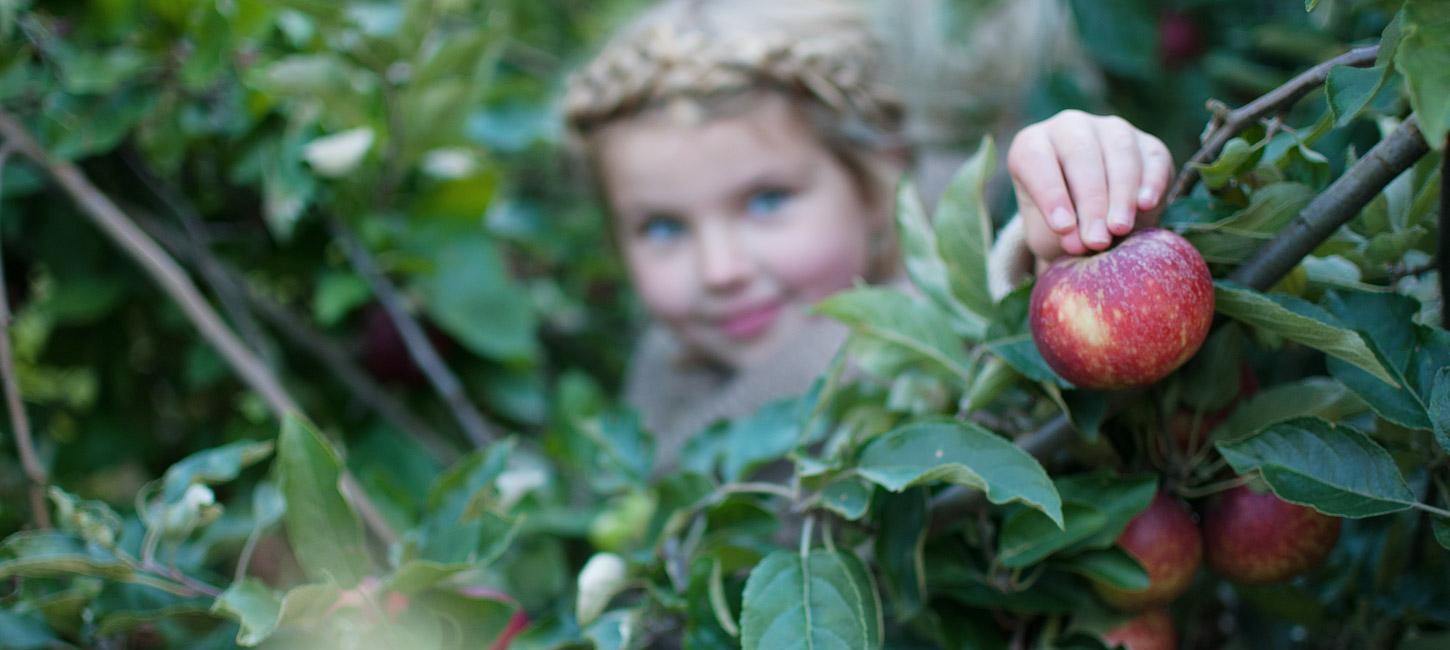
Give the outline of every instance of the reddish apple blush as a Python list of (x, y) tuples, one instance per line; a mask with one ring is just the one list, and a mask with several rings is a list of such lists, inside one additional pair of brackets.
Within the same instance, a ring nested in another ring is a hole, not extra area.
[(1160, 229), (1147, 229), (1133, 233), (1111, 249), (1092, 256), (1059, 258), (1039, 279), (1031, 295), (1029, 320), (1034, 343), (1049, 367), (1079, 388), (1110, 390), (1147, 386), (1163, 378), (1187, 361), (1202, 345), (1213, 319), (1214, 303), (1212, 277), (1201, 255), (1187, 240), (1172, 232)]
[(1238, 584), (1254, 585), (1280, 582), (1305, 573), (1321, 565), (1337, 542), (1342, 522), (1340, 518), (1322, 514), (1311, 508), (1284, 501), (1271, 492), (1257, 492), (1246, 486), (1239, 486), (1222, 493), (1205, 513), (1203, 531), (1205, 549), (1209, 565), (1219, 575)]

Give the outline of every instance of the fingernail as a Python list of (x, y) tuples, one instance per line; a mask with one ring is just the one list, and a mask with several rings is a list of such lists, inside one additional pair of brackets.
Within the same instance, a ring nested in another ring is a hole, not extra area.
[(1143, 187), (1139, 194), (1138, 201), (1140, 205), (1145, 207), (1153, 205), (1156, 201), (1156, 197), (1155, 193), (1151, 187)]
[(1052, 212), (1049, 216), (1050, 225), (1055, 229), (1060, 230), (1070, 228), (1073, 224), (1073, 218), (1065, 208), (1059, 207)]
[(1108, 243), (1111, 239), (1104, 221), (1094, 221), (1089, 225), (1083, 238), (1094, 243)]
[(1109, 215), (1108, 219), (1111, 226), (1118, 229), (1124, 229), (1130, 227), (1132, 223), (1132, 218), (1129, 211), (1121, 208), (1117, 208)]

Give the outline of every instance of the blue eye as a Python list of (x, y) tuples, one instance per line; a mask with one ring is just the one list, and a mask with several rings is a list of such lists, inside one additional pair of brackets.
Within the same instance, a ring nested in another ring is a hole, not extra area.
[(662, 243), (673, 241), (684, 233), (685, 227), (682, 221), (676, 218), (665, 216), (651, 216), (640, 226), (638, 232), (642, 238), (653, 242)]
[(754, 214), (769, 214), (775, 212), (790, 199), (792, 195), (790, 191), (782, 189), (767, 189), (756, 192), (750, 196), (747, 202), (747, 210)]

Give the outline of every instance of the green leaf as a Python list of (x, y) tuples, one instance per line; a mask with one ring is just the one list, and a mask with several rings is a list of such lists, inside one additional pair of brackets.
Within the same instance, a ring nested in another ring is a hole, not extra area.
[(617, 488), (631, 485), (642, 486), (648, 482), (654, 459), (654, 439), (642, 427), (638, 414), (632, 411), (616, 411), (606, 413), (584, 425), (581, 430), (594, 446), (593, 466), (599, 470), (599, 474), (591, 478), (598, 486)]
[(969, 361), (961, 341), (954, 336), (948, 317), (937, 309), (895, 289), (875, 287), (863, 287), (837, 293), (819, 303), (816, 308), (820, 312), (842, 322), (859, 333), (911, 351), (934, 362), (965, 383), (970, 379)]
[(1450, 32), (1450, 6), (1440, 0), (1407, 0), (1404, 5), (1400, 44), (1395, 54), (1395, 66), (1405, 75), (1410, 93), (1410, 102), (1419, 120), (1420, 128), (1431, 147), (1437, 150), (1443, 149), (1450, 118), (1450, 67), (1444, 63), (1450, 59), (1450, 39), (1445, 38)]
[(924, 561), (924, 547), (929, 526), (929, 494), (926, 488), (916, 488), (900, 494), (880, 492), (876, 508), (878, 529), (875, 542), (875, 557), (887, 592), (894, 600), (894, 618), (898, 620), (910, 620), (920, 613), (927, 599), (926, 571)]
[(1195, 164), (1206, 186), (1215, 190), (1223, 188), (1234, 177), (1243, 172), (1253, 168), (1262, 155), (1268, 140), (1261, 140), (1252, 146), (1244, 138), (1236, 137), (1226, 143), (1219, 156), (1214, 162), (1206, 164)]
[(1445, 549), (1450, 550), (1450, 518), (1436, 517), (1432, 517), (1432, 528), (1433, 534), (1437, 542)]
[(1361, 292), (1334, 292), (1329, 295), (1328, 304), (1335, 318), (1363, 333), (1367, 344), (1378, 356), (1395, 381), (1388, 385), (1358, 368), (1334, 359), (1328, 360), (1327, 367), (1331, 375), (1362, 397), (1381, 417), (1406, 427), (1427, 430), (1432, 428), (1425, 399), (1415, 389), (1411, 364), (1419, 344), (1416, 327), (1411, 320), (1420, 308), (1415, 300), (1395, 294), (1373, 294)]
[(0, 608), (0, 639), (4, 640), (4, 647), (11, 650), (45, 650), (60, 647), (66, 647), (45, 622), (35, 615), (26, 615)]
[(865, 515), (870, 503), (872, 493), (870, 484), (860, 479), (854, 478), (843, 478), (828, 485), (821, 491), (821, 506), (834, 512), (846, 519), (852, 521), (858, 520)]
[(1136, 591), (1146, 589), (1150, 583), (1148, 574), (1139, 562), (1120, 547), (1111, 547), (1083, 553), (1064, 560), (1062, 564), (1066, 569), (1092, 579), (1111, 585), (1120, 589)]
[(1157, 57), (1159, 42), (1155, 6), (1146, 0), (1115, 0), (1108, 2), (1084, 0), (1072, 0), (1070, 6), (1083, 44), (1093, 60), (1107, 70), (1118, 75), (1146, 81), (1158, 74), (1160, 69)]
[(897, 191), (896, 208), (896, 226), (902, 249), (904, 266), (914, 285), (940, 308), (952, 317), (953, 323), (959, 326), (962, 334), (973, 339), (980, 339), (987, 325), (980, 316), (969, 311), (953, 293), (947, 265), (939, 248), (938, 237), (927, 217), (914, 184), (909, 180), (903, 180)]
[(1260, 431), (1273, 424), (1297, 418), (1314, 417), (1333, 422), (1367, 410), (1369, 406), (1340, 382), (1324, 377), (1310, 377), (1265, 389), (1236, 406), (1231, 415), (1211, 432), (1211, 439), (1231, 441)]
[(1025, 335), (996, 341), (987, 344), (988, 348), (1001, 359), (1023, 376), (1035, 382), (1054, 384), (1061, 388), (1069, 388), (1073, 386), (1054, 372), (1041, 355), (1030, 335)]
[(322, 275), (318, 281), (312, 297), (312, 309), (314, 317), (318, 324), (325, 327), (330, 327), (339, 323), (350, 311), (368, 301), (372, 296), (371, 289), (365, 280), (353, 273), (329, 272)]
[(1316, 349), (1355, 365), (1392, 386), (1398, 385), (1392, 375), (1378, 360), (1363, 338), (1358, 333), (1294, 312), (1263, 294), (1227, 281), (1215, 281), (1215, 303), (1216, 311), (1247, 324), (1267, 330), (1285, 338)]
[(1271, 426), (1260, 433), (1238, 441), (1217, 444), (1219, 451), (1238, 474), (1258, 470), (1275, 494), (1287, 501), (1312, 507), (1326, 514), (1352, 518), (1360, 518), (1404, 510), (1415, 504), (1415, 498), (1388, 452), (1362, 433), (1314, 419), (1300, 418)]
[(1313, 198), (1315, 192), (1309, 187), (1300, 183), (1282, 182), (1259, 188), (1250, 198), (1249, 205), (1223, 219), (1211, 223), (1191, 225), (1185, 235), (1209, 262), (1239, 263), (1291, 221)]
[(1158, 490), (1157, 476), (1149, 474), (1121, 476), (1107, 469), (1095, 472), (1058, 478), (1054, 484), (1066, 502), (1091, 506), (1104, 514), (1108, 520), (1097, 533), (1072, 546), (1069, 551), (1084, 549), (1103, 549), (1112, 547), (1132, 519), (1150, 505)]
[(1430, 393), (1430, 418), (1432, 422), (1434, 435), (1443, 450), (1450, 452), (1450, 367), (1442, 367), (1437, 372)]
[(939, 481), (959, 484), (983, 490), (991, 503), (1020, 502), (1041, 511), (1061, 527), (1063, 523), (1060, 496), (1042, 466), (1029, 454), (1005, 439), (975, 424), (951, 421), (913, 423), (886, 433), (872, 441), (862, 452), (858, 469), (861, 475), (890, 490), (899, 492), (913, 486)]
[(239, 646), (252, 647), (266, 640), (275, 632), (282, 608), (282, 602), (269, 587), (255, 578), (248, 577), (231, 585), (214, 602), (211, 611), (220, 614), (238, 622), (240, 627), (236, 639)]
[(869, 573), (856, 557), (848, 553), (816, 550), (805, 556), (793, 552), (778, 551), (768, 556), (752, 570), (744, 590), (741, 636), (743, 650), (867, 650), (883, 647), (882, 609), (877, 591)]
[(341, 464), (337, 453), (306, 420), (295, 414), (288, 414), (284, 421), (278, 445), (277, 471), (287, 507), (284, 515), (288, 537), (302, 567), (312, 579), (336, 582), (345, 587), (353, 586), (369, 573), (371, 566), (359, 520), (339, 490)]
[(235, 479), (243, 469), (270, 456), (274, 448), (274, 443), (270, 441), (240, 441), (195, 453), (172, 465), (164, 475), (163, 496), (168, 503), (176, 503), (190, 485), (197, 484), (214, 485)]
[(983, 138), (976, 152), (958, 171), (941, 198), (934, 221), (941, 254), (946, 266), (952, 292), (968, 310), (981, 317), (983, 323), (992, 317), (995, 304), (988, 287), (987, 259), (992, 240), (992, 222), (986, 204), (986, 184), (993, 174), (997, 156), (991, 136)]
[(418, 282), (425, 310), (442, 328), (473, 352), (487, 358), (503, 361), (528, 361), (538, 356), (539, 348), (535, 335), (536, 316), (528, 297), (509, 275), (495, 243), (482, 232), (460, 236), (454, 235), (439, 243), (433, 255), (434, 272)]
[(1108, 522), (1108, 517), (1100, 510), (1089, 505), (1069, 501), (1063, 505), (1062, 512), (1065, 522), (1063, 527), (1036, 510), (1020, 509), (1008, 516), (1002, 526), (999, 539), (998, 560), (1005, 568), (1023, 568), (1038, 563), (1052, 554), (1099, 533)]
[(1305, 0), (1305, 12), (1312, 12), (1316, 8), (1319, 3), (1319, 0)]
[(1392, 71), (1383, 66), (1364, 68), (1348, 66), (1337, 66), (1329, 72), (1326, 83), (1330, 111), (1334, 117), (1336, 127), (1343, 127), (1361, 114), (1381, 93), (1383, 89), (1393, 85), (1388, 82), (1393, 75)]

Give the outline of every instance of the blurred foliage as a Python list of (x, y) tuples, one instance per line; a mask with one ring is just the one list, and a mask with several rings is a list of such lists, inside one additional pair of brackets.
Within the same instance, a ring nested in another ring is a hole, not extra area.
[[(1113, 542), (1157, 486), (1193, 495), (1233, 471), (1262, 477), (1279, 496), (1351, 518), (1325, 568), (1287, 585), (1231, 588), (1205, 572), (1173, 610), (1187, 647), (1283, 647), (1339, 641), (1353, 647), (1436, 647), (1450, 632), (1450, 521), (1421, 514), (1446, 508), (1450, 356), (1433, 262), (1441, 154), (1415, 164), (1268, 294), (1220, 283), (1220, 312), (1233, 320), (1190, 365), (1111, 418), (1103, 395), (1072, 389), (1046, 366), (1027, 337), (1025, 288), (997, 302), (984, 295), (983, 186), (993, 167), (990, 148), (966, 166), (933, 218), (906, 200), (898, 220), (919, 296), (875, 287), (836, 295), (821, 310), (856, 329), (850, 348), (866, 373), (847, 383), (833, 370), (810, 392), (700, 433), (678, 473), (651, 478), (652, 439), (614, 399), (640, 316), (608, 241), (606, 215), (563, 150), (554, 102), (563, 76), (644, 0), (280, 0), (0, 0), (0, 106), (158, 238), (209, 251), (246, 287), (215, 282), (190, 259), (196, 280), (307, 413), (278, 421), (169, 299), (34, 163), (13, 154), (0, 177), (0, 240), (19, 386), (54, 487), (47, 495), (58, 529), (34, 531), (8, 419), (0, 452), (0, 628), (0, 647), (602, 647), (772, 648), (807, 637), (848, 647), (1004, 648), (1016, 629), (1046, 647), (1100, 647), (1095, 636), (1124, 619), (1095, 598), (1083, 576), (1126, 587), (1143, 583), (1144, 569)], [(1050, 69), (1021, 91), (1026, 122), (1072, 107), (1120, 114), (1167, 141), (1182, 161), (1196, 148), (1210, 97), (1236, 107), (1350, 46), (1392, 38), (1375, 69), (1344, 69), (1274, 122), (1241, 133), (1166, 216), (1223, 277), (1413, 109), (1437, 150), (1444, 141), (1450, 14), (1434, 0), (1227, 1), (1074, 0), (1065, 3), (1103, 84)], [(357, 233), (485, 415), (513, 435), (472, 451), (327, 224), (333, 219)], [(364, 369), (443, 442), (414, 439), (272, 320), (259, 317), (258, 300), (291, 312)], [(1007, 441), (1065, 411), (1084, 433), (1063, 462), (1041, 463)], [(1211, 432), (1225, 454), (1163, 452), (1160, 429), (1181, 410), (1198, 422), (1236, 403)], [(970, 525), (931, 531), (931, 498), (952, 482), (984, 490), (990, 503)], [(355, 477), (377, 512), (356, 513), (337, 487), (344, 471)], [(934, 8), (965, 27), (994, 3), (962, 1)], [(1258, 397), (1239, 397), (1244, 364), (1266, 388)], [(796, 472), (789, 483), (745, 482), (785, 464)], [(370, 536), (371, 516), (401, 533), (387, 546)], [(1319, 443), (1359, 455), (1283, 454)], [(972, 422), (949, 419), (969, 403)]]

